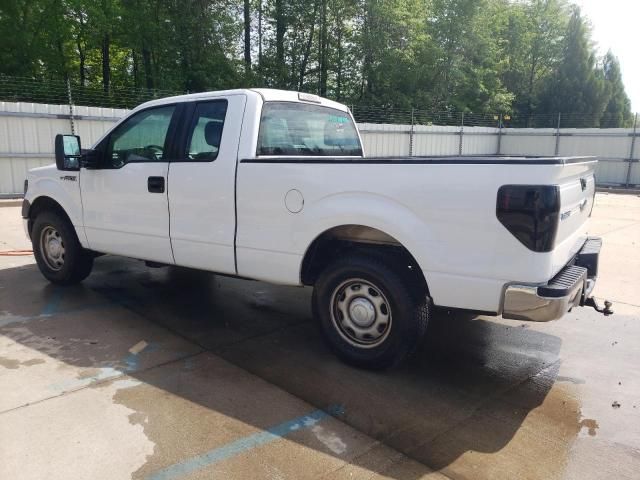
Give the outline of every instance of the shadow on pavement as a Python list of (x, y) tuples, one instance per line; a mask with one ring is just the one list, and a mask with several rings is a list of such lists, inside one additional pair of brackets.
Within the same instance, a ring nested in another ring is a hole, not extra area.
[[(173, 268), (148, 269), (140, 262), (110, 257), (98, 258), (93, 275), (80, 286), (61, 289), (44, 282), (35, 265), (0, 271), (0, 334), (79, 370), (77, 383), (56, 385), (62, 391), (109, 378), (108, 369), (125, 373), (153, 387), (188, 400), (182, 410), (170, 411), (169, 395), (161, 394), (154, 401), (132, 389), (118, 393), (116, 400), (145, 415), (144, 429), (159, 446), (149, 464), (161, 464), (176, 438), (206, 438), (208, 430), (216, 428), (217, 413), (263, 429), (282, 421), (283, 396), (257, 387), (254, 376), (238, 376), (238, 370), (217, 359), (216, 355), (322, 410), (333, 404), (344, 406), (339, 420), (435, 470), (462, 477), (491, 476), (492, 453), (506, 456), (509, 467), (497, 476), (555, 478), (563, 460), (556, 442), (542, 441), (546, 432), (523, 427), (526, 419), (545, 399), (557, 376), (561, 339), (514, 323), (509, 324), (437, 310), (429, 327), (427, 340), (413, 359), (401, 368), (385, 372), (367, 372), (341, 364), (325, 347), (310, 315), (310, 289), (280, 287)], [(363, 453), (347, 460), (383, 474), (389, 465), (376, 465)], [(132, 359), (128, 348), (142, 338), (151, 344), (142, 360)], [(290, 438), (334, 456), (342, 455), (322, 445), (294, 436)], [(197, 404), (213, 414), (209, 417), (190, 411), (189, 404)], [(462, 455), (469, 455), (470, 462), (456, 462)], [(544, 466), (537, 462), (546, 457)]]

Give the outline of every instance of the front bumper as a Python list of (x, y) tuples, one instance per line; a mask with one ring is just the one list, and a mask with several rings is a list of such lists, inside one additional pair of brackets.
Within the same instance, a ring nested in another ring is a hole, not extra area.
[(30, 202), (26, 199), (23, 199), (21, 213), (23, 220), (23, 224), (25, 233), (28, 239), (31, 240), (30, 236), (29, 227), (29, 215), (31, 206)]
[(28, 240), (31, 241), (31, 238), (29, 228), (29, 220), (27, 219), (23, 219), (23, 226), (25, 234)]
[(593, 290), (597, 276), (599, 254), (602, 243), (601, 238), (591, 237), (585, 243), (578, 253), (555, 277), (545, 284), (541, 285), (524, 285), (513, 284), (508, 286), (505, 291), (502, 314), (503, 318), (532, 321), (546, 321), (557, 320), (574, 307), (583, 305)]

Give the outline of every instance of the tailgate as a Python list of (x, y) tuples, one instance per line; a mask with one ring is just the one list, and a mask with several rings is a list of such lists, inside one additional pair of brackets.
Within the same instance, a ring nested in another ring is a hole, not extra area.
[(571, 237), (577, 232), (582, 230), (585, 223), (589, 217), (593, 206), (595, 191), (595, 179), (594, 174), (595, 166), (595, 162), (586, 164), (589, 166), (587, 172), (573, 173), (571, 168), (564, 167), (563, 171), (570, 175), (561, 179), (559, 184), (560, 190), (560, 207), (559, 222), (556, 240), (556, 245), (560, 244)]
[(595, 178), (594, 174), (596, 161), (581, 163), (577, 165), (563, 165), (555, 183), (559, 186), (560, 194), (560, 205), (558, 226), (555, 244), (552, 254), (552, 262), (551, 269), (554, 274), (561, 270), (581, 248), (587, 237), (587, 221), (591, 214), (595, 198)]

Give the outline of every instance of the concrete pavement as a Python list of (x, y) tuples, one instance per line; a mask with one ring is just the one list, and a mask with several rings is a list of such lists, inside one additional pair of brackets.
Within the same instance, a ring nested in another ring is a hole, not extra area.
[[(596, 295), (614, 300), (615, 315), (606, 318), (589, 309), (576, 309), (558, 322), (537, 324), (438, 312), (429, 327), (427, 340), (414, 359), (400, 368), (376, 374), (342, 365), (324, 346), (309, 311), (310, 289), (279, 287), (174, 268), (148, 269), (141, 262), (109, 256), (97, 259), (94, 272), (80, 287), (56, 288), (42, 278), (30, 257), (0, 257), (0, 478), (186, 479), (199, 478), (363, 478), (550, 479), (637, 478), (640, 467), (640, 333), (640, 197), (598, 193), (592, 224), (593, 233), (605, 237)], [(29, 248), (23, 237), (18, 207), (0, 208), (0, 251)]]

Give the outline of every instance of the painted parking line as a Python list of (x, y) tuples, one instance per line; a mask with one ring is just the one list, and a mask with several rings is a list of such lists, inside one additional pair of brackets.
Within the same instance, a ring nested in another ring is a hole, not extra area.
[(102, 367), (96, 367), (99, 371), (95, 374), (87, 377), (70, 379), (49, 385), (49, 389), (57, 393), (61, 393), (86, 387), (96, 382), (113, 378), (123, 375), (137, 372), (140, 368), (140, 354), (144, 353), (147, 354), (158, 350), (161, 346), (157, 343), (150, 343), (137, 353), (129, 353), (118, 362), (110, 362), (106, 365)]
[(12, 325), (12, 324), (28, 322), (32, 320), (44, 319), (59, 314), (72, 314), (80, 312), (97, 310), (102, 309), (114, 308), (119, 306), (109, 302), (102, 303), (96, 303), (85, 305), (76, 308), (66, 309), (65, 310), (51, 309), (47, 310), (51, 313), (42, 313), (32, 316), (24, 316), (8, 314), (0, 312), (0, 328)]
[(0, 328), (4, 327), (17, 323), (24, 323), (33, 320), (47, 318), (59, 314), (71, 314), (80, 312), (97, 310), (118, 307), (132, 309), (140, 305), (140, 303), (137, 299), (129, 297), (125, 294), (118, 292), (109, 294), (105, 294), (99, 289), (92, 289), (96, 292), (107, 297), (105, 301), (100, 301), (88, 303), (77, 307), (60, 310), (60, 305), (64, 296), (65, 291), (65, 287), (55, 287), (46, 302), (39, 314), (26, 316), (11, 314), (5, 311), (0, 311)]
[(219, 462), (230, 458), (252, 449), (278, 440), (293, 432), (312, 427), (325, 418), (335, 415), (340, 415), (344, 413), (344, 408), (340, 405), (334, 405), (325, 410), (316, 410), (306, 415), (292, 419), (258, 433), (244, 437), (232, 442), (158, 471), (148, 476), (146, 480), (174, 480)]
[(96, 310), (117, 307), (128, 307), (122, 302), (114, 301), (110, 299), (103, 301), (89, 303), (73, 308), (69, 308), (62, 310), (59, 308), (65, 293), (64, 287), (55, 287), (46, 302), (39, 314), (29, 316), (13, 315), (7, 312), (0, 312), (0, 328), (16, 323), (22, 323), (37, 319), (41, 319), (59, 314), (71, 314), (79, 312)]
[(53, 291), (49, 299), (41, 312), (40, 316), (47, 316), (54, 315), (58, 309), (60, 303), (62, 299), (64, 291), (61, 287), (54, 287)]

